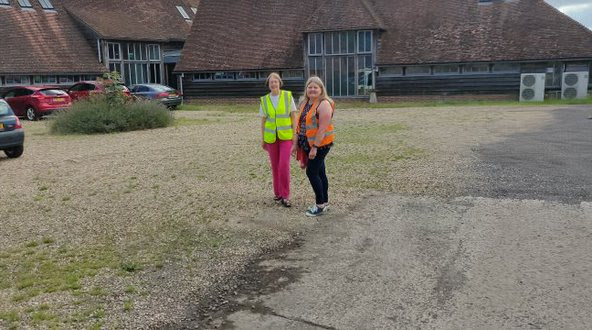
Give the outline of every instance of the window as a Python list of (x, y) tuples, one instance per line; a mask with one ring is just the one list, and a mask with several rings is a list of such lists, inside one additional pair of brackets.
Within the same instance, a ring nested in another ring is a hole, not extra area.
[(79, 76), (75, 76), (69, 75), (67, 76), (59, 76), (59, 84), (66, 84), (73, 83), (80, 80), (80, 78)]
[(127, 46), (127, 60), (146, 60), (146, 48), (144, 44), (136, 43), (129, 43)]
[(216, 72), (214, 75), (214, 79), (217, 80), (234, 80), (235, 78), (235, 72)]
[(35, 92), (26, 88), (16, 88), (14, 89), (5, 95), (5, 98), (14, 97), (18, 97), (31, 95)]
[(324, 72), (323, 59), (320, 57), (309, 57), (309, 76), (316, 76), (321, 78), (322, 80), (324, 77)]
[(57, 79), (56, 76), (42, 76), (38, 75), (33, 77), (33, 84), (55, 84), (57, 83)]
[(492, 72), (499, 73), (513, 73), (520, 72), (520, 64), (514, 63), (495, 63), (492, 68)]
[(412, 76), (425, 75), (430, 75), (431, 71), (429, 66), (408, 66), (405, 71), (406, 75)]
[(185, 20), (190, 20), (190, 18), (186, 11), (185, 10), (182, 6), (176, 6), (177, 9), (181, 15)]
[(343, 32), (329, 32), (325, 34), (325, 50), (326, 54), (330, 55), (345, 54), (353, 54), (355, 51), (355, 31), (347, 31)]
[(383, 67), (379, 69), (379, 72), (380, 76), (402, 76), (403, 74), (403, 67)]
[(308, 38), (309, 44), (308, 48), (309, 50), (309, 55), (323, 55), (322, 38), (323, 37), (322, 33), (311, 33)]
[(150, 61), (160, 61), (160, 45), (156, 44), (151, 44), (147, 46), (148, 48), (148, 57)]
[(111, 60), (121, 60), (120, 44), (118, 43), (108, 43), (108, 59)]
[(147, 83), (149, 81), (148, 72), (148, 63), (126, 63), (124, 67), (125, 71), (125, 82), (130, 85), (143, 83)]
[(489, 71), (489, 64), (483, 63), (475, 63), (471, 64), (467, 64), (463, 65), (463, 73), (470, 74), (475, 74), (488, 73)]
[(237, 76), (237, 80), (256, 80), (258, 76), (257, 77), (257, 72), (238, 72)]
[(358, 53), (371, 53), (372, 51), (372, 31), (359, 31), (358, 34)]
[(51, 0), (39, 0), (39, 2), (43, 9), (48, 10), (53, 10), (54, 8), (54, 7), (50, 1)]
[(295, 80), (300, 79), (304, 79), (304, 72), (301, 70), (290, 70), (286, 71), (282, 71), (281, 73), (281, 77), (285, 80), (291, 80), (289, 79)]
[(120, 73), (121, 75), (121, 63), (109, 63), (109, 71), (111, 72), (115, 71)]
[(566, 63), (565, 66), (565, 72), (572, 72), (589, 71), (589, 64), (587, 63), (576, 62), (572, 63)]
[(197, 73), (193, 75), (193, 81), (197, 81), (212, 80), (213, 78), (213, 74), (211, 73)]
[(435, 65), (434, 67), (434, 71), (433, 71), (435, 75), (450, 75), (459, 74), (459, 65)]
[(9, 5), (9, 0), (0, 0), (0, 5)]
[(149, 82), (152, 83), (161, 83), (161, 67), (160, 63), (150, 63), (149, 66), (150, 71), (150, 75)]
[(262, 80), (266, 80), (271, 73), (275, 71), (261, 71), (259, 72), (258, 73), (259, 79)]
[(8, 104), (4, 102), (0, 102), (0, 116), (5, 116), (11, 114), (13, 113), (8, 109), (10, 109)]
[(5, 79), (5, 84), (8, 85), (25, 85), (30, 83), (29, 81), (29, 77), (27, 76), (6, 76)]
[(560, 62), (550, 62), (547, 67), (546, 71), (546, 75), (545, 80), (546, 78), (545, 86), (550, 87), (560, 87), (561, 84), (562, 66)]
[(195, 14), (197, 13), (197, 8), (195, 7), (191, 7), (192, 12)]
[(18, 0), (19, 5), (23, 8), (32, 8), (32, 5), (29, 0)]
[(95, 89), (95, 85), (84, 83), (79, 83), (74, 85), (68, 90), (71, 91), (88, 91), (93, 90)]

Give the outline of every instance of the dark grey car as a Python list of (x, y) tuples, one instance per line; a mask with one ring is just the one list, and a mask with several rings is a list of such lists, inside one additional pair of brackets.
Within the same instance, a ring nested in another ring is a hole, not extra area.
[(14, 114), (11, 108), (6, 101), (0, 99), (0, 150), (3, 150), (6, 155), (10, 158), (16, 158), (22, 155), (24, 150), (23, 146), (24, 144), (24, 130), (18, 118)]
[(130, 91), (133, 96), (137, 98), (154, 100), (160, 102), (166, 106), (166, 107), (174, 109), (179, 106), (182, 102), (182, 95), (176, 90), (170, 87), (164, 85), (158, 84), (138, 84), (130, 87)]

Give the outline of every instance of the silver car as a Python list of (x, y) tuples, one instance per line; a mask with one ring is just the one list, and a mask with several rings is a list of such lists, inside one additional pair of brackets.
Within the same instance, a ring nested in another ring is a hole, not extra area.
[(0, 150), (3, 150), (6, 155), (10, 158), (16, 158), (22, 156), (24, 149), (24, 136), (25, 138), (24, 130), (18, 118), (14, 114), (11, 108), (6, 101), (0, 99)]

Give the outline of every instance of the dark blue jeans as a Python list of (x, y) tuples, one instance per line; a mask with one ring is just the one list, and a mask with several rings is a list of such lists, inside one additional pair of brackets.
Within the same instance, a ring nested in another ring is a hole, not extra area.
[(325, 147), (317, 150), (317, 156), (313, 159), (309, 159), (308, 162), (306, 172), (308, 178), (315, 194), (316, 204), (323, 204), (328, 202), (328, 186), (329, 188), (328, 180), (326, 175), (325, 162), (325, 158), (329, 151), (330, 151), (330, 147)]

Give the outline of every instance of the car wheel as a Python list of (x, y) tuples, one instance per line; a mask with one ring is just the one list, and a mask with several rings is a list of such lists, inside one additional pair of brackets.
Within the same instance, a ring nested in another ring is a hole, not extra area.
[(39, 116), (38, 117), (37, 113), (33, 107), (28, 107), (26, 110), (26, 118), (31, 121), (33, 121), (38, 120)]
[(14, 147), (9, 149), (5, 149), (4, 151), (8, 158), (17, 158), (21, 156), (23, 154), (24, 148), (23, 146), (17, 146), (19, 147)]

